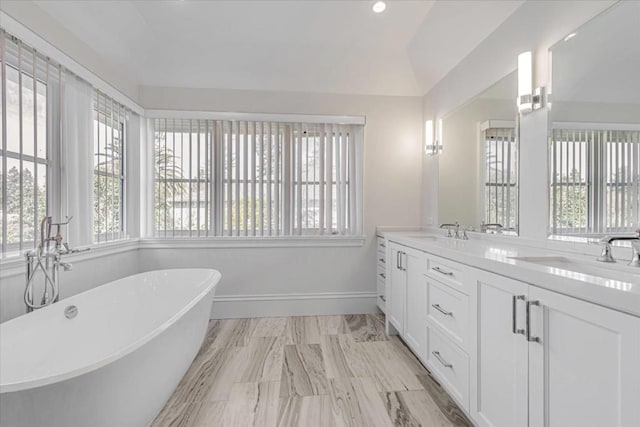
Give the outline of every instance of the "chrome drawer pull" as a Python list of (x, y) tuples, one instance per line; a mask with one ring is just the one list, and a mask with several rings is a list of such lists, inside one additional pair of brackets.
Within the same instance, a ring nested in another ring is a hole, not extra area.
[(535, 306), (540, 306), (540, 301), (527, 301), (526, 304), (526, 337), (527, 341), (540, 343), (541, 341), (540, 337), (532, 336), (531, 334), (530, 311), (530, 306), (534, 305)]
[(443, 270), (439, 267), (434, 267), (431, 269), (439, 273), (444, 275), (453, 276), (454, 273), (452, 272), (448, 272)]
[(441, 308), (442, 307), (438, 304), (432, 304), (432, 307), (443, 314), (447, 316), (452, 316), (453, 314), (453, 312), (447, 311)]
[(381, 273), (378, 274), (383, 278), (386, 279), (386, 278), (385, 274)]
[(525, 295), (513, 295), (512, 298), (512, 333), (525, 335), (525, 330), (523, 329), (518, 329), (517, 326), (517, 301), (519, 300), (523, 300), (523, 302), (526, 298)]
[(433, 351), (432, 353), (437, 360), (445, 367), (447, 368), (451, 368), (454, 366), (443, 359), (438, 351)]
[(386, 299), (384, 295), (380, 295), (380, 299), (384, 302), (386, 302)]
[(387, 263), (386, 262), (384, 258), (379, 258), (379, 261), (383, 263)]

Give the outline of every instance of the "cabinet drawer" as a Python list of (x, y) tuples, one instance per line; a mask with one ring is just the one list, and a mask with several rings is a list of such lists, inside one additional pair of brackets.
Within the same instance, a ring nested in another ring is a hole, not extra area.
[(380, 295), (384, 296), (385, 294), (385, 281), (381, 280), (378, 280), (377, 283), (377, 295), (380, 296)]
[(383, 258), (385, 255), (386, 257), (386, 242), (384, 238), (379, 236), (377, 238), (377, 248), (378, 256), (379, 258), (381, 253)]
[(464, 349), (468, 350), (469, 330), (469, 297), (457, 291), (430, 278), (427, 278), (427, 300), (426, 315), (428, 320), (433, 324), (438, 327), (452, 340)]
[(434, 329), (427, 326), (426, 331), (427, 336), (426, 339), (426, 365), (435, 375), (442, 384), (463, 408), (468, 411), (469, 409), (469, 358), (467, 354), (458, 348), (449, 340), (443, 335)]
[(465, 267), (457, 263), (437, 257), (430, 257), (427, 273), (429, 276), (469, 295), (469, 291), (466, 287), (463, 279)]

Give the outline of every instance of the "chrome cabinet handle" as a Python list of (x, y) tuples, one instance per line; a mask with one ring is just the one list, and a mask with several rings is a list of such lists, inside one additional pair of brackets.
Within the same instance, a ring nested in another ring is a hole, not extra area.
[(379, 273), (379, 274), (381, 277), (386, 279), (386, 277), (384, 273)]
[(396, 268), (400, 270), (401, 269), (400, 262), (401, 251), (397, 251), (396, 255)]
[(432, 307), (443, 314), (447, 316), (452, 316), (453, 314), (453, 312), (447, 311), (442, 308), (441, 307), (439, 304), (432, 304)]
[(541, 341), (540, 337), (534, 336), (531, 335), (530, 309), (531, 306), (540, 306), (540, 301), (535, 300), (537, 301), (527, 301), (526, 304), (526, 337), (527, 341), (540, 343)]
[(432, 353), (437, 360), (445, 367), (448, 368), (452, 368), (453, 366), (453, 365), (449, 363), (441, 357), (439, 351), (433, 351)]
[(454, 273), (452, 272), (448, 272), (443, 270), (439, 267), (434, 267), (431, 269), (439, 273), (444, 275), (453, 276)]
[(379, 258), (379, 261), (383, 263), (387, 263), (386, 262), (384, 258)]
[(523, 329), (518, 329), (517, 326), (517, 301), (519, 300), (523, 300), (523, 302), (526, 298), (525, 295), (513, 295), (512, 298), (512, 332), (515, 334), (520, 334), (525, 335), (525, 330)]
[(386, 297), (383, 295), (381, 295), (379, 296), (382, 301), (385, 302), (386, 302)]

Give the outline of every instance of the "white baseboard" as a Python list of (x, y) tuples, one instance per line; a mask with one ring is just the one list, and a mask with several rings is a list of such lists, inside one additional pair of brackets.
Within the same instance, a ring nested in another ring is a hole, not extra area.
[(360, 313), (375, 313), (379, 311), (376, 304), (376, 292), (337, 292), (333, 293), (268, 294), (256, 295), (226, 295), (214, 296), (214, 302), (211, 313), (211, 319), (260, 317), (317, 315), (353, 314)]

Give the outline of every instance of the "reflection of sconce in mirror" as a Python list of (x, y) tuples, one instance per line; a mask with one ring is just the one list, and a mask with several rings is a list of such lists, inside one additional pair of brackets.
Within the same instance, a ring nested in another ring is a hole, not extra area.
[(437, 120), (437, 126), (434, 130), (434, 120), (429, 120), (425, 121), (425, 153), (431, 155), (436, 155), (443, 151), (442, 138), (442, 119)]
[(533, 90), (533, 79), (532, 75), (533, 71), (532, 52), (528, 51), (520, 54), (518, 57), (518, 97), (517, 101), (518, 109), (521, 114), (527, 114), (542, 107), (543, 99), (543, 88), (539, 87)]

